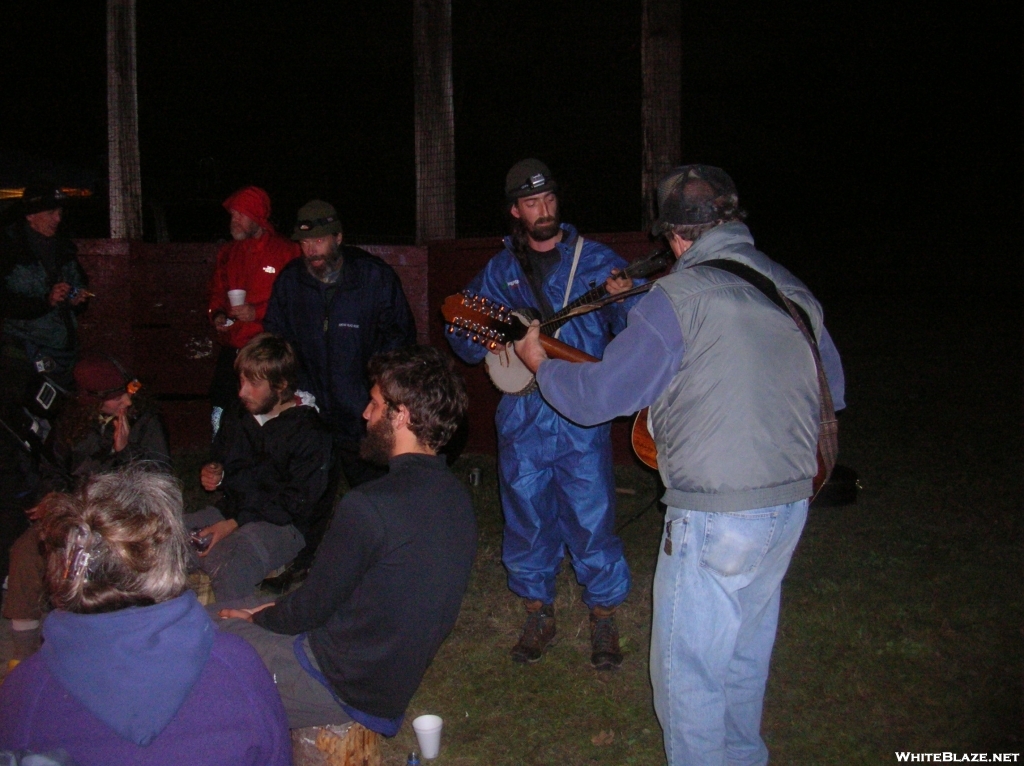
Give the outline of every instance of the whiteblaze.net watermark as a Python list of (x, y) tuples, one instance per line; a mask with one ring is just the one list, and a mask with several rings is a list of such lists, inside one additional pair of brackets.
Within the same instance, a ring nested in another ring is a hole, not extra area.
[(1020, 753), (961, 753), (955, 752), (925, 753), (897, 752), (895, 754), (898, 762), (915, 763), (1015, 763), (1019, 761)]

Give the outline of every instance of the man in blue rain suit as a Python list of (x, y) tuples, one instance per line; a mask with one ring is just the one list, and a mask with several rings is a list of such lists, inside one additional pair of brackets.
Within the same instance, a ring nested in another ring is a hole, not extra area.
[[(614, 483), (609, 424), (580, 428), (550, 408), (535, 389), (518, 395), (504, 395), (495, 414), (499, 445), (499, 481), (505, 521), (503, 555), (510, 589), (524, 599), (527, 615), (523, 631), (510, 656), (517, 662), (537, 662), (556, 635), (554, 608), (556, 575), (567, 547), (590, 614), (592, 665), (601, 671), (617, 668), (623, 661), (613, 612), (629, 593), (630, 577), (621, 542), (614, 532)], [(535, 159), (524, 159), (508, 172), (505, 189), (512, 233), (504, 247), (467, 286), (469, 291), (515, 309), (530, 308), (544, 319), (601, 283), (614, 295), (630, 288), (633, 282), (616, 274), (627, 265), (623, 259), (599, 242), (582, 239), (574, 227), (560, 223), (556, 183), (546, 165)], [(565, 323), (557, 337), (563, 342), (599, 358), (613, 335), (625, 327), (630, 300), (614, 303)], [(447, 334), (455, 352), (470, 364), (481, 361), (489, 352), (470, 338)]]

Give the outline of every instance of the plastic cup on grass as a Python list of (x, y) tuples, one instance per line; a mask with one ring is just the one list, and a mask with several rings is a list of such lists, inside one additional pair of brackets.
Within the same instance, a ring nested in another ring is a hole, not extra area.
[(421, 754), (424, 759), (436, 759), (439, 753), (440, 740), (443, 724), (443, 719), (436, 715), (421, 715), (414, 720), (412, 724), (417, 737)]

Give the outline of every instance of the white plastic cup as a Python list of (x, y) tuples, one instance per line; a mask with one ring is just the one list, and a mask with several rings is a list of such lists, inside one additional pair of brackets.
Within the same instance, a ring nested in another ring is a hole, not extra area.
[(443, 719), (436, 715), (422, 715), (413, 720), (412, 724), (418, 741), (421, 756), (425, 759), (431, 760), (437, 758), (439, 753), (440, 740), (443, 724)]
[(245, 303), (246, 295), (246, 290), (240, 289), (227, 290), (227, 294), (229, 302), (232, 307), (243, 305)]

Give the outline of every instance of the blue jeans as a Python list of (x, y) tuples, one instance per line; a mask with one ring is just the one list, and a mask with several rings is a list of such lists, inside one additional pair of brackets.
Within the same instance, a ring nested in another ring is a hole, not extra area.
[(669, 766), (760, 766), (767, 763), (769, 753), (759, 733), (763, 698), (777, 626), (782, 582), (806, 520), (808, 502), (804, 500), (788, 504), (734, 513), (708, 513), (669, 508), (653, 585), (653, 619), (650, 666), (656, 713), (663, 728), (666, 753)]

